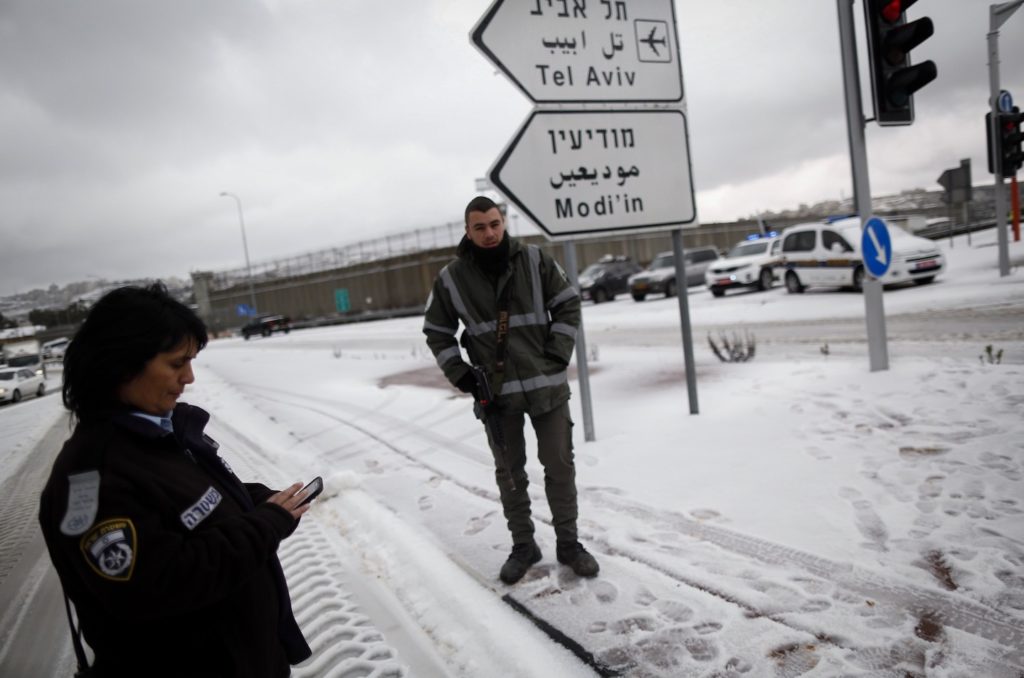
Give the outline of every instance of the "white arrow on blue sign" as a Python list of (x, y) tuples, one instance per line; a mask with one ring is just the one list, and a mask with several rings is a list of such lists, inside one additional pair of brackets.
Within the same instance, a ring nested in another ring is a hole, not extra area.
[(874, 216), (865, 225), (862, 235), (861, 248), (864, 264), (869, 272), (877, 278), (883, 277), (891, 265), (892, 253), (891, 237), (884, 221)]

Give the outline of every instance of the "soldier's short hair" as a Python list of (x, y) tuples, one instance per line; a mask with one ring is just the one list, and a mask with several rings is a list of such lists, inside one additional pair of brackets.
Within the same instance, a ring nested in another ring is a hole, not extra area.
[(469, 214), (472, 212), (478, 212), (485, 213), (492, 209), (497, 208), (500, 212), (504, 213), (501, 207), (491, 199), (485, 196), (477, 196), (468, 203), (465, 209), (464, 217), (466, 226), (469, 224)]

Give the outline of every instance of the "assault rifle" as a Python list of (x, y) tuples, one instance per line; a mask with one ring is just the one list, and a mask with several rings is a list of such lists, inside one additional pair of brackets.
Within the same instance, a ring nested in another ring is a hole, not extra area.
[(507, 447), (502, 426), (500, 413), (494, 406), (494, 396), (486, 373), (482, 367), (475, 365), (470, 365), (470, 369), (476, 383), (476, 388), (474, 402), (474, 415), (482, 421), (493, 445), (498, 451), (501, 463), (505, 468), (512, 486), (512, 491), (516, 489), (511, 470), (507, 462)]

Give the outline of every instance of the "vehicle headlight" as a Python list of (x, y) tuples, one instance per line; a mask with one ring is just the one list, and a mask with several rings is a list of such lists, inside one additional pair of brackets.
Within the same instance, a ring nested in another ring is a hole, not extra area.
[(0, 388), (0, 395), (2, 395), (6, 394), (6, 389), (2, 388)]

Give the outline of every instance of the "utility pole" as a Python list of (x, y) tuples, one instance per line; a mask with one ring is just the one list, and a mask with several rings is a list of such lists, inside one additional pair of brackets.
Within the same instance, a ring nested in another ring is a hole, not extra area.
[[(853, 0), (837, 0), (839, 20), (844, 86), (854, 194), (854, 205), (863, 227), (872, 216), (872, 210), (865, 140), (865, 126), (859, 81), (853, 10)], [(862, 287), (863, 291), (868, 342), (870, 371), (875, 372), (889, 369), (882, 283), (871, 274), (865, 274)]]
[(1010, 272), (1006, 215), (1007, 211), (1007, 202), (1004, 187), (1001, 163), (996, 150), (1000, 148), (1000, 139), (1001, 135), (999, 102), (1000, 96), (999, 55), (998, 47), (999, 27), (1023, 4), (1024, 0), (1013, 1), (990, 6), (990, 29), (987, 35), (989, 59), (991, 126), (989, 130), (993, 152), (993, 171), (995, 179), (995, 223), (998, 241), (998, 258), (1000, 277), (1008, 276)]

